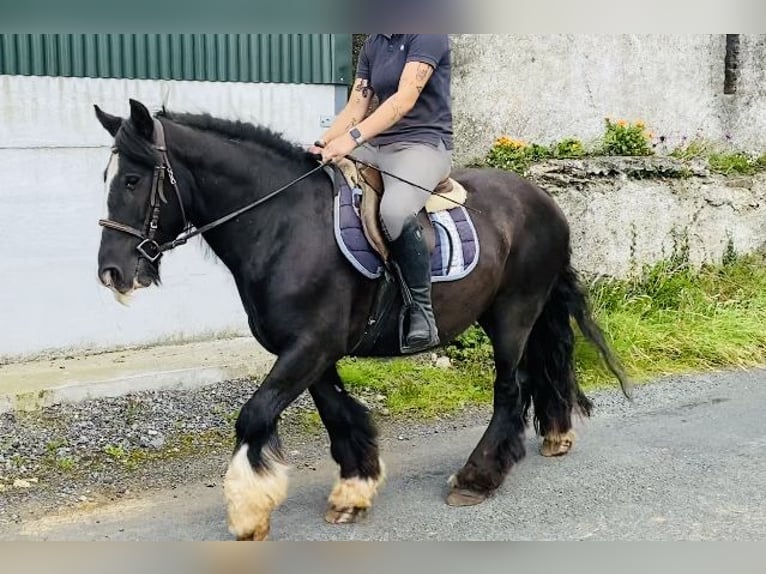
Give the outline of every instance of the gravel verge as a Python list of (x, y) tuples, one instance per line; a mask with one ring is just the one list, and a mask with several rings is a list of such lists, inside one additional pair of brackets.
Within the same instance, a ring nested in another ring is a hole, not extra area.
[[(220, 485), (233, 445), (233, 426), (240, 408), (257, 388), (258, 383), (250, 380), (233, 380), (192, 390), (165, 390), (134, 393), (119, 397), (60, 404), (29, 412), (9, 412), (0, 414), (0, 525), (13, 523), (57, 509), (97, 504), (104, 501), (136, 495), (145, 490), (169, 488), (200, 480), (212, 488)], [(304, 393), (281, 417), (280, 432), (288, 462), (294, 466), (311, 470), (319, 459), (329, 456), (329, 442), (308, 393)], [(418, 423), (404, 419), (391, 420), (384, 405), (386, 397), (370, 390), (354, 391), (354, 396), (370, 408), (384, 434), (393, 432), (396, 440), (407, 440), (407, 427)], [(465, 425), (486, 415), (485, 409), (477, 408), (432, 421), (428, 425)]]

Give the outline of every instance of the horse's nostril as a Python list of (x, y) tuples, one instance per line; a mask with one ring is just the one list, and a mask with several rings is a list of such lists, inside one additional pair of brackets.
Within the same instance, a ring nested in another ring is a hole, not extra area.
[(103, 284), (108, 287), (113, 286), (120, 284), (122, 277), (120, 271), (117, 267), (111, 266), (104, 266), (100, 271), (99, 276)]

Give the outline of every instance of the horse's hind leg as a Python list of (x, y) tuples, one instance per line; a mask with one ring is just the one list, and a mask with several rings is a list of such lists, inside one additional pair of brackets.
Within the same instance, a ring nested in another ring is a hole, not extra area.
[(281, 412), (318, 378), (331, 362), (316, 348), (296, 348), (280, 355), (274, 366), (259, 388), (241, 409), (236, 425), (236, 446), (235, 453), (229, 464), (224, 481), (224, 493), (227, 503), (229, 530), (240, 540), (264, 540), (270, 531), (270, 514), (286, 499), (288, 485), (287, 468), (281, 455), (277, 431), (277, 421)]
[(461, 470), (450, 478), (449, 483), (452, 488), (446, 502), (451, 505), (461, 506), (479, 503), (500, 486), (512, 465), (522, 459), (525, 454), (523, 439), (524, 428), (523, 403), (517, 372), (519, 362), (528, 336), (542, 306), (539, 296), (522, 297), (509, 295), (498, 299), (480, 321), (492, 342), (495, 356), (496, 376), (494, 384), (494, 409), (491, 421), (480, 441)]
[(573, 447), (575, 437), (572, 427), (572, 414), (580, 412), (588, 417), (592, 405), (577, 384), (573, 362), (574, 337), (566, 295), (566, 286), (559, 282), (553, 290), (530, 334), (523, 360), (528, 379), (525, 386), (534, 405), (535, 427), (543, 439), (541, 454), (548, 457), (565, 455)]
[(355, 522), (366, 514), (370, 507), (384, 478), (384, 468), (378, 454), (377, 433), (367, 409), (346, 392), (334, 364), (322, 376), (309, 390), (316, 404), (318, 411), (331, 440), (331, 454), (339, 466), (340, 475), (329, 497), (329, 506), (324, 519), (334, 524)]

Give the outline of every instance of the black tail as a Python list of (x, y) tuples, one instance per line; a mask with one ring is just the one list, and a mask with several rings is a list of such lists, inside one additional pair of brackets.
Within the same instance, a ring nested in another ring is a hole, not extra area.
[(577, 275), (571, 265), (567, 265), (560, 276), (555, 291), (564, 299), (569, 310), (569, 314), (574, 318), (583, 336), (597, 348), (610, 371), (614, 374), (620, 383), (625, 398), (632, 399), (632, 385), (625, 374), (622, 366), (608, 345), (601, 329), (592, 317), (585, 292)]
[(573, 362), (574, 346), (574, 333), (570, 318), (574, 318), (583, 335), (597, 347), (610, 371), (616, 376), (626, 397), (630, 398), (630, 384), (619, 362), (608, 346), (601, 330), (591, 316), (584, 290), (574, 270), (568, 264), (561, 273), (543, 309), (530, 334), (521, 364), (522, 384), (526, 415), (533, 401), (535, 409), (535, 426), (542, 435), (552, 432), (567, 432), (571, 426), (571, 413), (577, 411), (586, 416), (591, 416), (592, 404), (577, 383)]

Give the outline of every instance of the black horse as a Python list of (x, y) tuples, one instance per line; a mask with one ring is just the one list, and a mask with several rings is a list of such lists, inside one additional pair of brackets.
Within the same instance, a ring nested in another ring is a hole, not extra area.
[[(270, 514), (286, 497), (288, 480), (276, 433), (279, 414), (308, 388), (331, 440), (331, 452), (341, 474), (329, 497), (328, 522), (353, 522), (370, 507), (385, 473), (379, 457), (375, 428), (367, 410), (346, 392), (336, 369), (337, 361), (351, 353), (365, 331), (376, 293), (376, 282), (357, 273), (338, 250), (333, 233), (333, 183), (309, 154), (266, 128), (199, 115), (159, 112), (155, 119), (141, 103), (131, 100), (128, 120), (95, 109), (99, 121), (115, 140), (107, 171), (108, 207), (98, 258), (100, 280), (120, 298), (159, 281), (159, 257), (187, 227), (193, 225), (233, 275), (253, 334), (260, 344), (278, 357), (270, 373), (243, 407), (236, 423), (236, 445), (224, 482), (230, 531), (240, 539), (263, 539), (269, 534)], [(563, 214), (549, 194), (514, 174), (490, 169), (465, 169), (452, 174), (469, 192), (467, 205), (482, 213), (473, 217), (482, 249), (478, 265), (466, 278), (433, 286), (433, 301), (442, 342), (450, 340), (478, 321), (492, 341), (496, 368), (493, 415), (487, 430), (463, 467), (450, 480), (449, 505), (478, 504), (499, 487), (512, 466), (525, 455), (523, 435), (531, 403), (545, 456), (565, 454), (572, 445), (572, 414), (590, 415), (591, 405), (576, 383), (573, 366), (573, 317), (586, 337), (595, 344), (627, 393), (627, 381), (589, 312), (584, 292), (570, 263), (569, 227)], [(394, 321), (367, 355), (383, 356), (400, 354)], [(204, 226), (306, 174), (310, 175), (224, 223), (208, 229)]]

